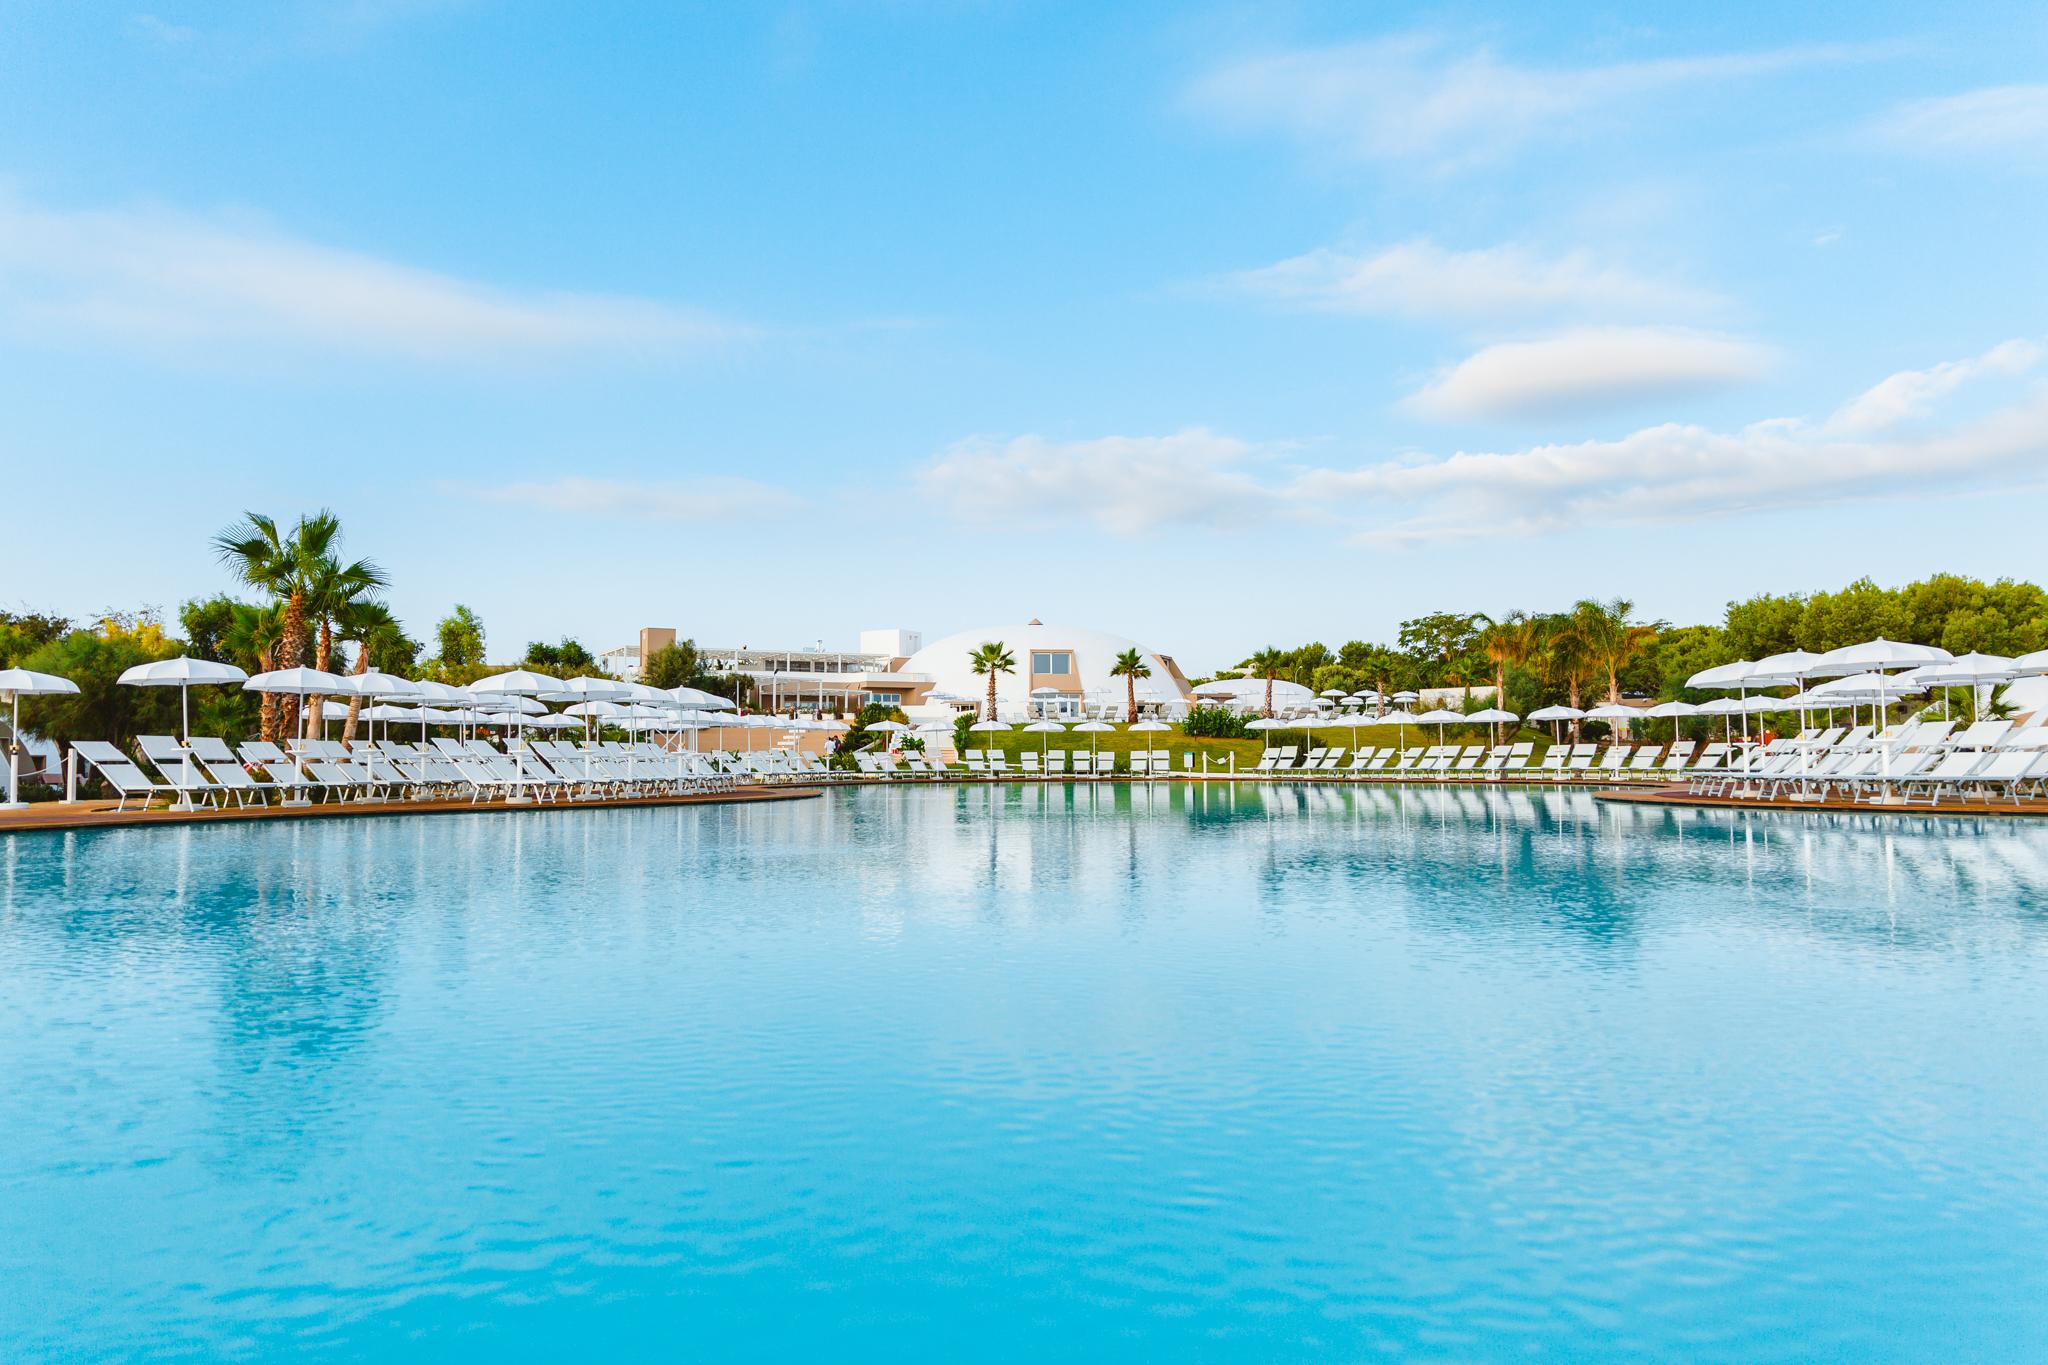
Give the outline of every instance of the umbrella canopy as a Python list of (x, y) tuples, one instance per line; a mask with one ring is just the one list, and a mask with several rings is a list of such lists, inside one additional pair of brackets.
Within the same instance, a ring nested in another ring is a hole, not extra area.
[(1783, 699), (1762, 695), (1744, 698), (1728, 697), (1713, 699), (1696, 707), (1696, 714), (1733, 716), (1739, 714), (1755, 714), (1776, 709), (1785, 703)]
[(1814, 675), (1815, 665), (1819, 664), (1824, 656), (1797, 649), (1765, 657), (1757, 661), (1744, 681), (1750, 686), (1780, 685), (1803, 682), (1806, 677)]
[(389, 699), (423, 697), (421, 690), (423, 684), (375, 669), (370, 669), (358, 674), (345, 675), (348, 693), (356, 696)]
[(21, 696), (75, 694), (80, 690), (75, 683), (63, 677), (35, 672), (20, 668), (8, 668), (0, 671), (0, 700), (14, 701)]
[(509, 695), (535, 697), (561, 691), (564, 686), (563, 680), (523, 669), (513, 669), (476, 680), (468, 685), (468, 691), (474, 696)]
[(669, 692), (638, 682), (620, 682), (616, 684), (621, 690), (617, 695), (623, 699), (639, 703), (661, 706), (674, 706), (677, 699)]
[(1582, 710), (1564, 705), (1553, 705), (1530, 713), (1528, 719), (1537, 722), (1547, 722), (1582, 719), (1587, 714)]
[(1714, 690), (1733, 690), (1747, 685), (1757, 667), (1755, 663), (1743, 659), (1704, 670), (1687, 679), (1687, 687)]
[(1837, 676), (1869, 671), (1912, 668), (1930, 664), (1952, 662), (1954, 657), (1949, 651), (1935, 647), (1892, 641), (1881, 637), (1861, 644), (1848, 646), (1822, 654), (1809, 671), (1810, 676)]
[(1023, 732), (1048, 734), (1053, 733), (1062, 733), (1066, 732), (1066, 726), (1059, 722), (1048, 720), (1042, 720), (1022, 726)]
[(1348, 694), (1341, 688), (1332, 687), (1324, 690), (1319, 693), (1321, 697), (1334, 699), (1345, 698)]
[(381, 704), (365, 709), (361, 714), (361, 718), (372, 721), (384, 721), (417, 722), (422, 719), (422, 712), (413, 708), (390, 704)]
[(442, 682), (427, 680), (415, 680), (411, 685), (416, 695), (429, 702), (459, 705), (464, 705), (471, 701), (470, 694), (457, 687)]
[(117, 680), (119, 684), (133, 686), (178, 686), (181, 692), (181, 733), (189, 741), (189, 686), (194, 685), (220, 685), (246, 681), (246, 671), (232, 665), (182, 656), (134, 666), (124, 671)]
[(1644, 710), (1641, 714), (1649, 718), (1681, 718), (1693, 716), (1699, 713), (1699, 707), (1680, 701), (1669, 701)]
[(558, 682), (551, 688), (536, 694), (549, 701), (617, 699), (626, 695), (624, 685), (615, 679), (580, 676)]
[(544, 714), (533, 718), (522, 718), (521, 728), (546, 729), (567, 729), (580, 728), (581, 724), (577, 719), (566, 714)]
[(968, 728), (972, 732), (982, 733), (1005, 732), (1009, 731), (1014, 728), (1008, 723), (997, 720), (984, 720), (975, 723)]
[(1585, 713), (1587, 718), (1595, 719), (1628, 721), (1639, 717), (1645, 713), (1635, 708), (1628, 707), (1617, 703), (1608, 703), (1593, 708)]
[(233, 665), (188, 657), (180, 657), (133, 666), (119, 675), (118, 683), (131, 686), (182, 686), (206, 684), (224, 684), (245, 681), (249, 675), (243, 670)]
[(1854, 696), (1859, 697), (1874, 697), (1887, 692), (1891, 695), (1898, 696), (1909, 690), (1924, 690), (1902, 678), (1895, 679), (1876, 672), (1865, 672), (1831, 679), (1812, 688), (1809, 695), (1817, 698)]
[(1170, 725), (1154, 720), (1144, 720), (1132, 724), (1127, 727), (1127, 732), (1164, 732), (1173, 729)]
[(736, 704), (729, 699), (709, 692), (685, 686), (679, 686), (668, 690), (669, 697), (687, 707), (700, 710), (737, 710)]
[(1501, 723), (1519, 722), (1520, 718), (1516, 713), (1500, 708), (1487, 708), (1464, 716), (1463, 719), (1474, 722)]
[(891, 720), (882, 720), (867, 726), (866, 729), (871, 732), (892, 733), (908, 732), (912, 727), (902, 722)]
[(625, 717), (630, 709), (609, 700), (594, 699), (575, 703), (564, 710), (563, 715), (588, 719), (615, 719)]
[(351, 690), (348, 681), (339, 675), (307, 667), (302, 666), (261, 673), (247, 679), (242, 686), (245, 691), (302, 696), (348, 694)]
[(1439, 708), (1424, 713), (1415, 718), (1419, 723), (1445, 725), (1452, 723), (1463, 723), (1473, 718), (1459, 712)]
[(475, 710), (529, 716), (538, 716), (546, 713), (546, 707), (531, 697), (509, 694), (465, 697), (464, 702)]

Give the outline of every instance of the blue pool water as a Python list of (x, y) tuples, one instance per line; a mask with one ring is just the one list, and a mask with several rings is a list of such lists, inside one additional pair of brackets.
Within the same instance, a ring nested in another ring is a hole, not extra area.
[(846, 791), (792, 805), (401, 818), (0, 837), (0, 1358), (915, 1360), (1496, 1358), (2037, 1359), (2048, 1353), (2048, 830), (2015, 823), (1639, 811), (1566, 795), (1465, 791), (992, 787)]

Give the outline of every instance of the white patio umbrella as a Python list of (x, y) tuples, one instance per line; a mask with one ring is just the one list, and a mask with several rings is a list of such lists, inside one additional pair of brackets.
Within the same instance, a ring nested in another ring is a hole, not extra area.
[(685, 686), (668, 689), (668, 695), (688, 708), (699, 710), (737, 710), (736, 703), (729, 699), (706, 691)]
[(1067, 727), (1063, 724), (1046, 718), (1026, 725), (1021, 730), (1026, 733), (1037, 733), (1042, 736), (1041, 745), (1042, 759), (1049, 749), (1049, 738), (1044, 738), (1053, 733), (1064, 733)]
[[(558, 690), (562, 687), (562, 680), (523, 669), (513, 669), (481, 678), (469, 684), (468, 691), (478, 699), (505, 698), (512, 700), (511, 712), (514, 718), (515, 740), (514, 748), (515, 774), (520, 787), (508, 801), (525, 805), (534, 799), (524, 794), (524, 752), (523, 737), (528, 714), (525, 706), (518, 704)], [(532, 703), (536, 710), (545, 714), (536, 701)]]
[[(1971, 692), (1973, 722), (1979, 719), (1980, 702), (1977, 689), (1988, 684), (2010, 681), (2019, 676), (2018, 661), (2008, 657), (1976, 652), (1958, 656), (1946, 663), (1928, 666), (1916, 671), (1916, 680), (1936, 687), (1967, 686)], [(1944, 693), (1944, 715), (1948, 699)]]
[(981, 733), (985, 734), (1010, 731), (1014, 728), (1008, 723), (998, 720), (981, 720), (967, 727), (971, 733)]
[[(1155, 720), (1147, 719), (1126, 726), (1126, 733), (1151, 733), (1168, 732), (1172, 729), (1171, 725)], [(1148, 753), (1147, 770), (1149, 776), (1151, 766)]]
[(1324, 698), (1335, 699), (1345, 699), (1347, 695), (1344, 689), (1332, 687), (1321, 691), (1318, 695)]
[(243, 682), (249, 678), (245, 671), (232, 665), (188, 657), (180, 657), (133, 666), (122, 673), (117, 680), (118, 684), (132, 686), (179, 686), (181, 694), (181, 738), (189, 743), (189, 686), (194, 685), (222, 685)]
[(1409, 724), (1422, 724), (1421, 718), (1411, 714), (1404, 709), (1398, 709), (1382, 713), (1375, 718), (1375, 724), (1383, 725), (1391, 723), (1397, 725), (1397, 748), (1405, 751), (1405, 727)]
[(1587, 710), (1586, 716), (1590, 719), (1605, 720), (1612, 726), (1629, 722), (1640, 717), (1642, 713), (1637, 709), (1624, 706), (1618, 703), (1606, 703)]
[(1566, 705), (1552, 705), (1530, 713), (1528, 719), (1534, 722), (1545, 722), (1553, 724), (1553, 743), (1561, 743), (1561, 732), (1557, 726), (1562, 722), (1568, 720), (1578, 720), (1584, 718), (1585, 714), (1583, 710)]
[(1503, 723), (1518, 723), (1520, 718), (1515, 712), (1496, 707), (1483, 709), (1466, 715), (1464, 719), (1470, 722), (1484, 722), (1494, 727), (1490, 741), (1496, 745), (1500, 742), (1497, 726)]
[(886, 749), (895, 747), (894, 735), (911, 731), (912, 727), (906, 723), (885, 719), (865, 727), (868, 732), (881, 734), (885, 736), (882, 747)]
[[(1748, 694), (1748, 688), (1757, 675), (1757, 663), (1746, 660), (1738, 660), (1698, 672), (1687, 680), (1687, 687), (1705, 690), (1733, 690), (1746, 701)], [(1738, 708), (1736, 712), (1723, 713), (1727, 715), (1740, 714), (1744, 715), (1744, 732), (1747, 739), (1747, 710)]]
[(75, 683), (65, 678), (15, 667), (0, 670), (0, 699), (11, 706), (10, 742), (7, 757), (7, 779), (5, 809), (20, 809), (27, 804), (19, 800), (19, 756), (26, 751), (20, 740), (20, 697), (25, 696), (77, 694), (79, 690)]
[[(1893, 641), (1880, 637), (1870, 641), (1829, 651), (1810, 667), (1810, 676), (1827, 677), (1873, 672), (1882, 677), (1889, 672), (1951, 662), (1955, 658), (1949, 651), (1937, 647)], [(1879, 730), (1883, 727), (1885, 710), (1888, 704), (1887, 685), (1880, 681), (1878, 698)], [(1887, 746), (1880, 748), (1882, 775), (1889, 778), (1890, 750)]]
[(1467, 718), (1463, 713), (1451, 711), (1445, 708), (1437, 708), (1425, 712), (1416, 718), (1421, 724), (1436, 724), (1439, 729), (1439, 748), (1444, 744), (1448, 724), (1464, 722)]
[[(350, 691), (349, 681), (337, 674), (304, 666), (262, 672), (247, 679), (242, 686), (244, 691), (303, 697), (345, 695)], [(321, 714), (310, 717), (323, 726), (328, 717), (323, 706)]]
[(1692, 704), (1677, 700), (1661, 703), (1642, 711), (1640, 715), (1646, 718), (1665, 719), (1672, 719), (1674, 723), (1673, 738), (1675, 743), (1677, 736), (1675, 720), (1699, 714), (1699, 708)]
[(1090, 735), (1091, 755), (1091, 771), (1097, 743), (1094, 737), (1099, 734), (1113, 732), (1114, 726), (1100, 720), (1087, 720), (1073, 727), (1074, 733), (1086, 733)]

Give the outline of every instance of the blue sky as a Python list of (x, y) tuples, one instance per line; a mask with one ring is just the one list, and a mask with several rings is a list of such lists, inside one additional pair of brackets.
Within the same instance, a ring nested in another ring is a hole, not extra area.
[(1132, 634), (1204, 671), (1269, 642), (1389, 637), (1399, 619), (1437, 609), (1556, 608), (1581, 595), (1629, 595), (1649, 617), (1713, 620), (1729, 597), (1944, 570), (2041, 578), (2047, 427), (2048, 12), (2037, 5), (1785, 7), (1114, 5), (859, 0), (806, 4), (194, 3), (0, 4), (0, 459), (11, 508), (0, 603), (74, 611), (177, 601), (225, 586), (205, 541), (241, 510), (337, 510), (356, 551), (391, 568), (396, 608), (420, 634), (459, 599), (483, 614), (496, 656), (570, 633), (599, 648), (661, 623), (714, 643), (850, 643), (864, 625), (944, 632), (1033, 615)]

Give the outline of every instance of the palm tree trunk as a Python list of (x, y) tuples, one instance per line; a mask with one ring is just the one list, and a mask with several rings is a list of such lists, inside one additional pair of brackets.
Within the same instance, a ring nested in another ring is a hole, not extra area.
[[(348, 702), (348, 713), (344, 723), (342, 742), (345, 747), (352, 747), (354, 736), (362, 706), (362, 697), (353, 695)], [(353, 672), (355, 676), (361, 676), (368, 670), (369, 650), (367, 642), (362, 642)]]
[(1271, 718), (1273, 714), (1273, 686), (1274, 680), (1272, 675), (1268, 674), (1265, 679), (1264, 700), (1262, 713), (1266, 718)]
[(1137, 719), (1137, 708), (1135, 698), (1135, 674), (1127, 675), (1127, 725), (1135, 723)]
[(992, 721), (996, 720), (997, 698), (997, 675), (992, 668), (989, 675), (987, 698), (987, 711), (986, 720)]
[[(264, 692), (261, 696), (259, 715), (259, 736), (265, 743), (275, 743), (282, 733), (280, 726), (282, 712), (281, 708), (282, 698), (277, 694)], [(257, 657), (258, 672), (270, 671), (275, 665), (275, 651), (260, 651)]]
[[(303, 595), (292, 593), (286, 601), (277, 652), (279, 668), (299, 667), (304, 663), (307, 643), (307, 628)], [(299, 707), (296, 699), (287, 696), (281, 698), (279, 704), (279, 731), (281, 735), (296, 734), (298, 729)]]
[[(315, 669), (326, 672), (331, 662), (332, 646), (332, 624), (330, 619), (323, 617), (319, 623), (316, 645)], [(315, 738), (319, 735), (325, 700), (324, 696), (309, 697), (305, 722), (306, 731), (305, 738)]]

